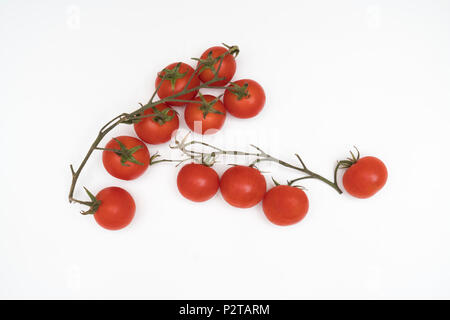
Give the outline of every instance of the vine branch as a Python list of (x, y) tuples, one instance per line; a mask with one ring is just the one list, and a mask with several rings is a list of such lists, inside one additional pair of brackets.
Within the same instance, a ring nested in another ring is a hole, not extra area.
[[(175, 140), (175, 145), (170, 148), (178, 149), (190, 159), (204, 162), (203, 159), (211, 159), (210, 161), (214, 162), (215, 158), (220, 155), (224, 155), (253, 156), (257, 158), (250, 163), (252, 167), (261, 162), (272, 162), (280, 164), (280, 165), (303, 173), (307, 175), (289, 181), (288, 183), (291, 184), (297, 181), (308, 179), (316, 179), (321, 181), (330, 186), (340, 194), (343, 192), (338, 185), (336, 175), (340, 166), (339, 162), (335, 169), (334, 181), (329, 180), (315, 172), (308, 169), (304, 162), (298, 154), (295, 154), (301, 165), (302, 166), (297, 166), (280, 159), (276, 158), (262, 150), (262, 149), (254, 145), (249, 145), (259, 152), (230, 151), (222, 149), (218, 147), (208, 144), (202, 141), (198, 141), (194, 140), (187, 142), (188, 135), (181, 141)], [(195, 145), (199, 145), (210, 148), (214, 151), (208, 152), (197, 151), (187, 147)]]
[[(79, 200), (74, 197), (74, 193), (77, 182), (82, 171), (94, 150), (98, 150), (99, 144), (108, 133), (120, 124), (131, 124), (138, 120), (143, 118), (156, 116), (155, 114), (143, 115), (141, 114), (149, 108), (155, 107), (156, 105), (167, 102), (182, 102), (184, 103), (197, 102), (193, 100), (186, 100), (178, 99), (176, 98), (204, 88), (225, 89), (228, 87), (210, 86), (214, 82), (220, 81), (226, 79), (218, 77), (218, 74), (223, 60), (227, 53), (225, 53), (218, 57), (220, 63), (212, 79), (197, 86), (189, 89), (189, 86), (194, 76), (198, 71), (201, 66), (201, 63), (198, 64), (194, 72), (190, 77), (187, 83), (181, 91), (168, 97), (161, 99), (155, 102), (153, 101), (164, 79), (159, 84), (151, 96), (147, 104), (143, 105), (141, 104), (139, 108), (131, 113), (123, 113), (115, 117), (106, 123), (100, 130), (97, 136), (91, 145), (82, 161), (76, 171), (71, 163), (70, 168), (72, 176), (72, 180), (68, 196), (69, 202), (74, 202), (90, 206), (91, 202)], [(163, 162), (167, 162), (170, 160), (158, 160), (153, 163)]]

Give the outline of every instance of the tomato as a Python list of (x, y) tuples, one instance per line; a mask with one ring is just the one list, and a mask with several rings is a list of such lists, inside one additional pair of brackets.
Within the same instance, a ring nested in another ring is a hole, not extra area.
[(150, 164), (150, 155), (146, 146), (143, 142), (136, 138), (128, 136), (120, 136), (109, 141), (105, 147), (103, 153), (103, 164), (106, 170), (114, 177), (125, 180), (131, 180), (136, 178), (143, 174)]
[(266, 191), (266, 182), (264, 176), (255, 168), (244, 166), (234, 166), (225, 171), (220, 180), (220, 189), (223, 197), (230, 205), (241, 208), (249, 208), (254, 206), (262, 200)]
[(379, 191), (386, 183), (388, 175), (387, 168), (381, 160), (375, 157), (369, 156), (359, 159), (346, 170), (343, 176), (343, 185), (347, 192), (353, 196), (359, 198), (369, 198)]
[(205, 134), (212, 134), (217, 132), (224, 124), (226, 116), (226, 110), (222, 102), (217, 97), (210, 95), (201, 95), (193, 100), (201, 102), (199, 103), (190, 103), (186, 106), (184, 115), (187, 126), (194, 132)]
[(177, 178), (177, 184), (179, 192), (186, 198), (192, 201), (201, 202), (208, 200), (216, 194), (219, 188), (219, 177), (215, 170), (202, 164), (191, 163), (184, 166), (179, 172)]
[(117, 187), (109, 187), (100, 191), (95, 197), (100, 203), (97, 210), (94, 214), (94, 218), (99, 225), (106, 229), (113, 230), (121, 229), (127, 226), (133, 219), (135, 212), (135, 203), (131, 195), (124, 189)]
[(278, 185), (267, 192), (264, 197), (263, 202), (263, 210), (267, 218), (273, 223), (277, 225), (284, 226), (295, 224), (304, 218), (308, 211), (309, 203), (308, 199), (304, 191), (296, 187), (284, 185)]
[[(235, 73), (236, 69), (236, 63), (235, 58), (233, 55), (233, 51), (231, 51), (234, 47), (230, 47), (230, 50), (226, 48), (217, 46), (207, 49), (200, 57), (197, 68), (200, 68), (199, 77), (202, 82), (206, 82), (211, 81), (214, 77), (214, 73), (221, 65), (217, 75), (219, 78), (225, 78), (224, 80), (216, 81), (211, 83), (210, 85), (215, 86), (222, 86), (226, 84), (231, 80)], [(224, 56), (222, 63), (220, 65), (220, 56)]]
[[(180, 93), (184, 89), (192, 75), (195, 71), (192, 67), (184, 63), (180, 62), (168, 65), (165, 69), (158, 73), (155, 83), (156, 88), (162, 83), (158, 90), (158, 95), (161, 99)], [(197, 95), (198, 89), (193, 91), (177, 97), (175, 99), (186, 100), (190, 100)], [(187, 89), (192, 89), (200, 85), (200, 81), (197, 75), (194, 75)], [(168, 101), (167, 104), (173, 106), (182, 106), (186, 104), (185, 102)]]
[(248, 79), (243, 79), (231, 83), (229, 87), (225, 92), (223, 99), (225, 107), (229, 113), (238, 118), (250, 118), (256, 116), (263, 108), (266, 100), (263, 88), (255, 81)]
[(157, 116), (141, 118), (134, 126), (135, 131), (139, 138), (150, 144), (160, 144), (169, 141), (172, 137), (173, 132), (179, 128), (179, 119), (176, 112), (166, 104), (159, 104), (152, 108), (147, 109), (143, 112), (143, 116), (155, 114)]

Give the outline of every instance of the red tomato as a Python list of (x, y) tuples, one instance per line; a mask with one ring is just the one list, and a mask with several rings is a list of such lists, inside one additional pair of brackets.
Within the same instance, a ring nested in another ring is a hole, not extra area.
[(254, 206), (262, 200), (266, 191), (266, 182), (264, 176), (255, 168), (244, 166), (234, 166), (225, 171), (220, 180), (220, 188), (222, 196), (227, 202), (233, 206), (241, 208), (249, 208)]
[(238, 118), (250, 118), (255, 116), (263, 109), (265, 102), (265, 94), (263, 88), (255, 81), (248, 79), (243, 79), (231, 83), (229, 87), (232, 89), (226, 89), (223, 100), (225, 107), (229, 113)]
[(295, 187), (284, 185), (279, 185), (269, 190), (265, 195), (263, 201), (263, 210), (267, 218), (273, 223), (277, 225), (284, 226), (295, 224), (304, 218), (308, 211), (309, 203), (308, 199), (304, 191)]
[(179, 119), (177, 114), (170, 107), (165, 104), (160, 104), (156, 106), (155, 105), (156, 111), (151, 107), (144, 111), (143, 115), (157, 114), (156, 116), (143, 118), (138, 122), (134, 124), (135, 131), (139, 138), (150, 144), (159, 144), (164, 143), (170, 140), (174, 131), (176, 131), (179, 127)]
[[(206, 82), (211, 81), (214, 77), (214, 73), (221, 65), (217, 75), (219, 78), (225, 78), (224, 80), (216, 81), (209, 85), (216, 86), (222, 86), (226, 84), (231, 80), (235, 73), (236, 69), (236, 62), (233, 54), (230, 54), (228, 49), (220, 46), (216, 46), (208, 49), (201, 55), (200, 60), (197, 67), (201, 72), (199, 73), (199, 77), (202, 82)], [(222, 54), (224, 56), (223, 60), (221, 64), (219, 58)]]
[(387, 180), (388, 174), (386, 167), (382, 161), (375, 157), (368, 156), (359, 159), (347, 169), (343, 176), (343, 185), (347, 192), (353, 196), (359, 198), (367, 198), (372, 196), (384, 186)]
[(106, 170), (114, 177), (125, 180), (131, 180), (136, 178), (143, 174), (150, 164), (150, 155), (146, 146), (143, 142), (136, 138), (128, 136), (120, 136), (108, 142), (103, 153), (103, 164)]
[(101, 202), (97, 210), (94, 214), (94, 218), (99, 225), (106, 229), (115, 230), (121, 229), (127, 226), (133, 219), (135, 212), (135, 203), (131, 195), (124, 189), (117, 187), (109, 187), (102, 190), (96, 195), (96, 199)]
[[(158, 90), (158, 95), (161, 99), (180, 93), (184, 89), (192, 75), (195, 71), (192, 67), (184, 63), (180, 62), (171, 64), (162, 71), (158, 73), (155, 83), (156, 89), (160, 85), (161, 81), (163, 82)], [(198, 89), (180, 96), (176, 97), (176, 99), (185, 100), (190, 100), (196, 96)], [(197, 75), (194, 75), (187, 89), (192, 89), (200, 85), (200, 81)], [(168, 101), (167, 104), (173, 106), (182, 106), (186, 104), (185, 102), (175, 102)], [(163, 81), (163, 76), (168, 77)]]
[(208, 200), (216, 194), (219, 188), (219, 177), (215, 170), (210, 167), (200, 164), (191, 163), (184, 166), (179, 172), (177, 178), (177, 184), (179, 192), (186, 198), (192, 201), (201, 202)]
[(191, 130), (198, 133), (207, 134), (212, 134), (217, 132), (224, 124), (226, 116), (226, 110), (222, 102), (218, 98), (211, 95), (202, 95), (193, 100), (198, 101), (202, 103), (190, 103), (186, 106), (184, 115), (186, 123)]

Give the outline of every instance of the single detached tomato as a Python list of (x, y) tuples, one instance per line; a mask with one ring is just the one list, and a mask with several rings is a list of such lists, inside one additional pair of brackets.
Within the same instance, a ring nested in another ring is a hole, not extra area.
[(343, 176), (343, 185), (347, 192), (353, 196), (359, 198), (367, 198), (372, 196), (380, 190), (386, 183), (388, 175), (387, 169), (382, 161), (375, 157), (368, 156), (356, 160), (346, 171)]
[(160, 104), (153, 107), (146, 109), (143, 113), (144, 116), (148, 116), (141, 119), (136, 123), (134, 125), (135, 131), (139, 138), (150, 144), (159, 144), (164, 143), (170, 140), (174, 131), (176, 131), (179, 127), (179, 119), (176, 112), (166, 104)]
[(264, 176), (255, 168), (244, 166), (234, 166), (225, 171), (220, 180), (220, 188), (222, 196), (227, 202), (233, 206), (241, 208), (249, 208), (254, 206), (262, 200), (266, 191), (266, 182)]
[(150, 155), (146, 146), (143, 142), (136, 138), (128, 136), (120, 136), (109, 141), (103, 150), (103, 164), (106, 170), (114, 177), (125, 180), (131, 180), (136, 178), (143, 174), (150, 164)]
[(277, 225), (284, 226), (295, 224), (304, 218), (308, 211), (309, 203), (308, 199), (304, 191), (296, 187), (284, 185), (278, 185), (267, 192), (264, 197), (263, 202), (263, 210), (267, 218), (273, 223)]
[[(225, 78), (224, 80), (216, 81), (211, 83), (210, 85), (215, 86), (222, 86), (226, 84), (231, 80), (235, 73), (236, 69), (236, 64), (235, 57), (239, 52), (238, 46), (226, 47), (228, 48), (217, 46), (208, 49), (203, 53), (198, 61), (197, 67), (199, 71), (199, 77), (202, 82), (207, 82), (212, 80), (217, 69), (220, 68), (217, 74), (218, 78)], [(222, 63), (220, 63), (220, 59), (223, 57)]]
[(212, 134), (217, 132), (224, 124), (226, 116), (226, 110), (219, 98), (211, 95), (200, 95), (200, 96), (194, 99), (198, 103), (194, 102), (188, 104), (185, 109), (185, 120), (187, 125), (192, 131), (203, 134)]
[(266, 100), (263, 88), (255, 81), (248, 79), (242, 79), (231, 83), (229, 87), (225, 92), (223, 100), (225, 107), (229, 113), (238, 118), (250, 118), (256, 116), (263, 108)]
[[(192, 89), (200, 85), (200, 81), (197, 75), (192, 75), (195, 71), (192, 67), (184, 63), (180, 62), (171, 64), (158, 73), (155, 83), (157, 89), (159, 85), (158, 95), (161, 99), (180, 93), (186, 86), (190, 78), (191, 80), (187, 89)], [(175, 99), (186, 100), (190, 100), (196, 96), (198, 90), (196, 90), (179, 96)], [(185, 102), (168, 101), (167, 104), (173, 106), (182, 106), (186, 104)]]
[(117, 187), (109, 187), (100, 191), (95, 197), (98, 202), (99, 202), (98, 207), (94, 214), (94, 218), (99, 225), (106, 229), (113, 230), (121, 229), (127, 226), (133, 219), (135, 212), (135, 203), (131, 195), (124, 189)]
[(208, 200), (216, 194), (219, 188), (219, 177), (215, 170), (210, 167), (200, 164), (191, 163), (184, 166), (179, 172), (177, 178), (177, 184), (179, 192), (186, 198), (192, 201), (201, 202)]

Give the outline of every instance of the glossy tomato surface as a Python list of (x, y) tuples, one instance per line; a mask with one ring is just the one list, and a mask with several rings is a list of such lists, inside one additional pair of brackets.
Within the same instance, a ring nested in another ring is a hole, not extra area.
[[(213, 134), (222, 128), (226, 118), (226, 110), (223, 104), (219, 99), (214, 104), (208, 107), (200, 103), (190, 103), (186, 106), (184, 115), (187, 126), (193, 131), (197, 133), (206, 134)], [(210, 95), (204, 95), (203, 97), (208, 103), (214, 101), (217, 97)], [(199, 96), (193, 100), (201, 102), (202, 100)], [(209, 112), (206, 110), (211, 109)]]
[(219, 188), (219, 177), (215, 170), (210, 167), (200, 164), (191, 163), (184, 166), (179, 172), (177, 178), (177, 184), (179, 192), (186, 198), (192, 201), (201, 202), (208, 200), (216, 194)]
[(94, 214), (94, 218), (99, 225), (106, 229), (113, 230), (118, 230), (127, 226), (133, 219), (135, 212), (135, 202), (131, 195), (124, 189), (117, 187), (109, 187), (102, 190), (96, 195), (96, 199), (100, 201), (100, 204), (97, 210)]
[(216, 86), (222, 86), (228, 83), (233, 77), (236, 71), (236, 62), (234, 56), (228, 53), (228, 49), (219, 46), (215, 46), (208, 49), (201, 55), (200, 59), (207, 59), (209, 55), (212, 58), (217, 58), (224, 54), (224, 57), (222, 63), (216, 62), (213, 66), (213, 68), (204, 68), (199, 74), (199, 79), (203, 82), (211, 81), (214, 77), (214, 70), (216, 70), (220, 67), (218, 74), (218, 78), (225, 78), (224, 80), (216, 81), (209, 85)]
[(241, 79), (243, 80), (233, 81), (230, 87), (236, 86), (243, 90), (244, 86), (247, 85), (248, 95), (244, 96), (240, 96), (233, 92), (233, 90), (226, 90), (224, 95), (223, 100), (225, 107), (229, 113), (236, 117), (241, 118), (250, 118), (255, 116), (260, 113), (264, 106), (266, 98), (265, 93), (263, 89), (256, 81), (248, 79)]
[(359, 198), (369, 198), (379, 191), (385, 184), (387, 180), (388, 174), (386, 166), (379, 158), (368, 156), (360, 159), (354, 164), (346, 170), (343, 176), (343, 184), (346, 191), (353, 196)]
[[(103, 151), (102, 159), (105, 169), (113, 176), (120, 179), (127, 180), (136, 179), (144, 173), (148, 167), (150, 162), (150, 154), (145, 144), (139, 139), (129, 136), (120, 136), (109, 141), (105, 147), (108, 150)], [(116, 152), (111, 150), (121, 150), (121, 146), (115, 139), (122, 143), (124, 147), (128, 150), (135, 148), (137, 150), (130, 155), (139, 163), (135, 163), (131, 161), (122, 162), (122, 156)]]
[(308, 212), (309, 204), (308, 198), (303, 190), (295, 187), (284, 185), (279, 185), (269, 190), (265, 195), (263, 201), (263, 210), (267, 218), (274, 224), (282, 226), (286, 226), (294, 224), (302, 220)]
[[(147, 117), (143, 118), (138, 122), (134, 124), (134, 128), (136, 133), (140, 139), (147, 143), (152, 144), (159, 144), (167, 142), (171, 139), (173, 134), (179, 127), (179, 120), (178, 116), (168, 105), (164, 104), (160, 104), (154, 107), (159, 111), (163, 111), (169, 108), (170, 110), (167, 115), (174, 118), (168, 121), (164, 121), (163, 117), (154, 116), (156, 117)], [(142, 115), (154, 115), (155, 111), (151, 108), (146, 109)]]
[(262, 200), (266, 191), (266, 182), (264, 177), (257, 169), (245, 166), (234, 166), (225, 171), (220, 180), (220, 188), (222, 196), (230, 205), (241, 208), (249, 208), (254, 206)]
[[(179, 63), (174, 63), (169, 65), (164, 69), (172, 70), (174, 73), (176, 69), (177, 70), (176, 74), (171, 81), (171, 79), (162, 80), (162, 78), (166, 73), (165, 71), (161, 71), (158, 75), (155, 82), (155, 86), (157, 89), (161, 82), (162, 82), (161, 86), (158, 90), (158, 96), (162, 99), (173, 95), (179, 93), (184, 89), (192, 75), (196, 71), (189, 65), (181, 62)], [(198, 94), (198, 89), (180, 96), (176, 97), (176, 99), (185, 100), (189, 100), (193, 98)], [(194, 75), (187, 89), (192, 89), (200, 85), (200, 81), (197, 75)], [(171, 106), (182, 106), (186, 104), (185, 102), (174, 102), (168, 101), (167, 104)]]

